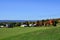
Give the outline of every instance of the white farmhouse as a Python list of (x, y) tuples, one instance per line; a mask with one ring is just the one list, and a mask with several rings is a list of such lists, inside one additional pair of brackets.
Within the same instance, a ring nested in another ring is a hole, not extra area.
[(28, 25), (24, 24), (22, 25), (20, 26), (22, 27), (26, 27)]

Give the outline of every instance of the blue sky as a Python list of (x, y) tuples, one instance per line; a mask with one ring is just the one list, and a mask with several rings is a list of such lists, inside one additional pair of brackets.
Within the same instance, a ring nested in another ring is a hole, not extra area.
[(0, 20), (38, 20), (45, 19), (56, 18), (60, 18), (60, 0), (0, 0)]

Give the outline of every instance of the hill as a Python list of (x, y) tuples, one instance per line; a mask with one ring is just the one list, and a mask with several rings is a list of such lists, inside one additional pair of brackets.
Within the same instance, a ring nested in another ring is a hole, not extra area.
[(0, 22), (25, 22), (27, 20), (0, 20)]
[[(29, 21), (34, 22), (38, 20), (0, 20), (0, 22), (22, 22)], [(52, 19), (55, 20), (60, 20), (60, 18), (54, 18), (56, 19)], [(51, 20), (49, 19), (44, 19), (47, 20)], [(42, 20), (44, 20), (43, 18)], [(41, 21), (41, 20), (40, 19), (40, 21)]]

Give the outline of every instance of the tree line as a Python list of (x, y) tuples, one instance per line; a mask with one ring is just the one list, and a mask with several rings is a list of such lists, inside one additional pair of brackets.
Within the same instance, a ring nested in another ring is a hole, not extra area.
[(0, 26), (4, 25), (2, 26), (7, 27), (5, 26), (11, 27), (18, 27), (25, 24), (25, 26), (26, 24), (28, 28), (31, 23), (34, 27), (47, 26), (51, 26), (49, 25), (53, 26), (57, 26), (58, 23), (60, 23), (60, 18), (58, 19), (49, 19), (43, 20), (31, 21), (19, 22), (0, 22)]

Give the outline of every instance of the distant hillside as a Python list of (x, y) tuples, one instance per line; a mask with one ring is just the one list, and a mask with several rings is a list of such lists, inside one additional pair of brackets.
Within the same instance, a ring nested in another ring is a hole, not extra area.
[(31, 21), (33, 22), (37, 20), (0, 20), (0, 22), (20, 22)]
[[(0, 22), (20, 22), (31, 21), (31, 22), (38, 21), (36, 20), (0, 20)], [(52, 19), (55, 20), (60, 20), (60, 18), (54, 18), (56, 19)], [(51, 20), (49, 19), (44, 19), (47, 20)], [(40, 21), (41, 21), (41, 20), (40, 19)]]
[(0, 20), (0, 22), (25, 22), (25, 20)]

